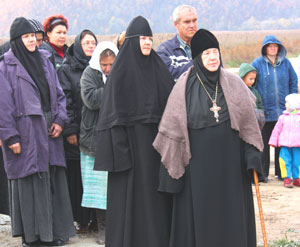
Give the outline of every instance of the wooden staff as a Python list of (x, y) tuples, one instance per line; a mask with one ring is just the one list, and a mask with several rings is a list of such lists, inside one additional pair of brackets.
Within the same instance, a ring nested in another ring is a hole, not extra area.
[(263, 212), (262, 207), (260, 192), (259, 187), (258, 181), (258, 177), (257, 173), (253, 168), (254, 180), (255, 186), (257, 199), (259, 211), (261, 226), (263, 236), (264, 246), (264, 247), (268, 247), (268, 245), (266, 231), (264, 220)]

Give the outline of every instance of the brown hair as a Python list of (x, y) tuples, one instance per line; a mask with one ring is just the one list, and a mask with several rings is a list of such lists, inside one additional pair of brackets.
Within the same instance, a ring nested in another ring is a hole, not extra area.
[(100, 60), (104, 58), (111, 57), (116, 57), (116, 55), (111, 49), (107, 48), (108, 49), (103, 50), (100, 55)]
[(59, 25), (64, 25), (68, 31), (68, 27), (69, 27), (67, 18), (66, 18), (61, 14), (56, 14), (58, 15), (53, 15), (46, 18), (43, 22), (43, 26), (46, 36), (47, 34), (47, 32), (51, 32), (54, 28), (55, 27)]
[(124, 31), (120, 33), (117, 40), (117, 48), (120, 49), (123, 44), (125, 40), (125, 31)]

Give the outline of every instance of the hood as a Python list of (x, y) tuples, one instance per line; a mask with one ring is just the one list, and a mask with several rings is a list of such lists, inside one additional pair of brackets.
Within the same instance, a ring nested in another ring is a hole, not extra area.
[(287, 51), (286, 49), (280, 41), (273, 35), (267, 35), (264, 40), (263, 43), (261, 50), (261, 54), (267, 62), (268, 60), (268, 58), (266, 56), (265, 49), (267, 45), (272, 43), (280, 45), (279, 46), (279, 48), (277, 56), (277, 63), (279, 63), (286, 57)]
[[(249, 72), (253, 71), (257, 72), (257, 70), (251, 65), (247, 63), (242, 63), (240, 66), (238, 74), (240, 78), (241, 76), (242, 80)], [(252, 88), (256, 88), (255, 87), (257, 83), (257, 74), (256, 77), (255, 81), (252, 86)]]
[(83, 62), (76, 57), (74, 49), (74, 43), (70, 46), (69, 46), (65, 54), (64, 61), (63, 59), (63, 64), (69, 64), (73, 70), (78, 68), (84, 70), (85, 68), (88, 64)]
[(238, 74), (241, 78), (244, 78), (248, 73), (252, 71), (256, 71), (255, 67), (254, 67), (251, 65), (247, 63), (242, 63), (240, 66)]

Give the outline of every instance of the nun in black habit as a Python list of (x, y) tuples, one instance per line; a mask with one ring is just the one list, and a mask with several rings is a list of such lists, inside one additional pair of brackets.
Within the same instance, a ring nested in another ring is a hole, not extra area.
[(194, 66), (181, 76), (174, 87), (171, 93), (159, 127), (159, 132), (153, 145), (161, 155), (164, 166), (161, 167), (159, 191), (173, 193), (173, 205), (171, 235), (168, 247), (256, 247), (256, 239), (255, 218), (251, 184), (253, 168), (261, 175), (262, 171), (260, 158), (263, 147), (260, 131), (254, 114), (255, 102), (249, 91), (238, 77), (220, 67), (221, 56), (218, 42), (214, 35), (206, 30), (200, 28), (191, 41), (191, 47)]
[[(174, 84), (172, 77), (164, 63), (152, 48), (152, 32), (148, 22), (145, 18), (138, 16), (132, 20), (127, 29), (125, 41), (114, 63), (106, 84), (103, 95), (103, 103), (100, 110), (98, 127), (99, 131), (98, 144), (95, 161), (94, 170), (109, 171), (108, 180), (106, 234), (106, 247), (166, 247), (168, 243), (170, 224), (170, 197), (166, 194), (157, 191), (160, 162), (159, 154), (154, 150), (152, 144), (157, 133), (159, 123), (169, 94)], [(148, 39), (148, 55), (144, 55), (141, 44)]]

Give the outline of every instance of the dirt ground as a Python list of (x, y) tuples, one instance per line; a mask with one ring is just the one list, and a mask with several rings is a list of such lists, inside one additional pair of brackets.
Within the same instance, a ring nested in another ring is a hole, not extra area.
[[(272, 243), (277, 240), (287, 239), (289, 241), (300, 241), (300, 188), (296, 187), (289, 189), (283, 187), (283, 182), (277, 180), (274, 175), (274, 167), (271, 166), (269, 179), (269, 183), (260, 183), (260, 190), (263, 208), (266, 229), (268, 241)], [(0, 247), (16, 247), (21, 246), (21, 242), (20, 238), (13, 238), (11, 237), (9, 217), (0, 215)], [(70, 240), (65, 246), (72, 247), (102, 247), (94, 242), (95, 234), (92, 234), (78, 235)], [(253, 186), (253, 195), (255, 206), (256, 214), (257, 236), (258, 246), (263, 246), (263, 241), (261, 227), (258, 210), (255, 189)]]

